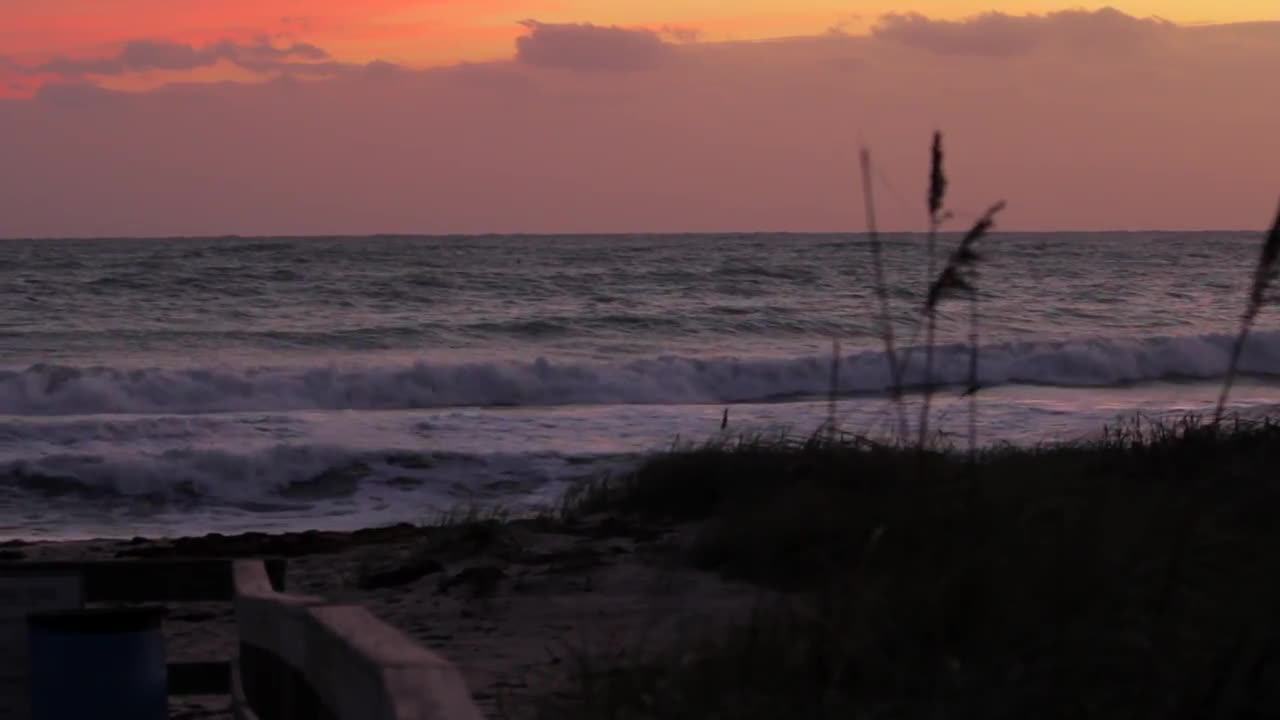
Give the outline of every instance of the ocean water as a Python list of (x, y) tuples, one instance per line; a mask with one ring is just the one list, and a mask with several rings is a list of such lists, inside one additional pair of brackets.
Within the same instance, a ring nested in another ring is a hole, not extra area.
[[(0, 241), (0, 537), (65, 538), (356, 527), (429, 518), (452, 509), (498, 505), (515, 511), (551, 504), (575, 481), (624, 468), (645, 452), (715, 437), (728, 407), (731, 433), (813, 431), (826, 419), (833, 337), (841, 340), (839, 423), (846, 430), (876, 435), (892, 431), (887, 368), (878, 337), (867, 240), (857, 235), (702, 235), (698, 236), (265, 238)], [(982, 325), (980, 436), (983, 442), (1037, 443), (1086, 437), (1125, 416), (1211, 410), (1257, 252), (1257, 233), (998, 234), (987, 240), (980, 281)], [(1246, 350), (1234, 407), (1261, 414), (1280, 401), (1280, 337), (1275, 320), (1264, 316)], [(889, 235), (886, 256), (900, 344), (911, 345), (926, 274), (921, 235)], [(957, 303), (942, 314), (936, 376), (954, 385), (967, 378), (967, 303)], [(966, 410), (951, 386), (939, 396), (937, 425), (943, 433), (964, 433)]]

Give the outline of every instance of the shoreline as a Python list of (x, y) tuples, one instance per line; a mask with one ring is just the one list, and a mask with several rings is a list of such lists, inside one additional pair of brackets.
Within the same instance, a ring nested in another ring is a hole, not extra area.
[[(0, 472), (8, 489), (0, 505), (0, 538), (39, 541), (142, 535), (147, 537), (251, 531), (290, 532), (313, 528), (349, 531), (404, 521), (418, 523), (466, 503), (524, 508), (551, 504), (567, 486), (584, 477), (616, 470), (669, 447), (674, 439), (711, 439), (720, 427), (724, 404), (688, 406), (610, 406), (468, 410), (453, 418), (446, 412), (417, 411), (389, 412), (278, 413), (270, 415), (6, 417)], [(1212, 413), (1219, 383), (1198, 382), (1190, 386), (1161, 384), (1099, 389), (1028, 386), (983, 388), (978, 430), (982, 442), (1028, 445), (1094, 436), (1105, 426), (1138, 414), (1158, 417), (1190, 412)], [(813, 429), (827, 421), (828, 401), (814, 400), (798, 403), (728, 405), (730, 434)], [(875, 436), (893, 432), (891, 400), (839, 399), (835, 408), (843, 428)], [(1232, 410), (1249, 416), (1280, 408), (1280, 384), (1243, 376), (1233, 387)], [(963, 436), (967, 431), (964, 401), (940, 392), (935, 399), (935, 428)], [(915, 412), (917, 396), (906, 398)]]
[[(962, 452), (882, 445), (839, 434), (792, 439), (746, 438), (655, 455), (626, 477), (581, 487), (556, 514), (532, 518), (446, 516), (439, 525), (372, 528), (354, 532), (251, 533), (154, 540), (41, 543), (4, 548), (29, 560), (132, 558), (286, 557), (286, 590), (365, 608), (457, 666), (481, 711), (494, 720), (708, 717), (728, 707), (760, 706), (768, 717), (934, 716), (939, 703), (967, 716), (999, 702), (1009, 717), (1057, 717), (1045, 711), (1093, 703), (1102, 717), (1132, 717), (1155, 706), (1170, 717), (1231, 689), (1231, 701), (1269, 718), (1280, 715), (1280, 683), (1240, 687), (1258, 673), (1280, 673), (1275, 613), (1280, 587), (1268, 563), (1280, 552), (1280, 530), (1270, 510), (1280, 504), (1280, 421), (1240, 421), (1224, 427), (1187, 417), (1173, 425), (1136, 424), (1112, 428), (1098, 441), (1053, 447), (988, 449), (971, 458)], [(173, 606), (164, 629), (175, 660), (235, 655), (234, 612), (229, 608)], [(189, 720), (223, 720), (215, 700), (180, 716)]]

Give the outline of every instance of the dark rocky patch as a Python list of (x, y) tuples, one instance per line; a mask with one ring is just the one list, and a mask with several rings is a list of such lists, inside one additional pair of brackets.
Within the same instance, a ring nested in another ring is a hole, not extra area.
[(422, 535), (426, 530), (407, 523), (388, 527), (364, 529), (351, 533), (312, 531), (298, 533), (272, 534), (253, 532), (230, 536), (214, 533), (200, 537), (179, 538), (169, 542), (130, 547), (116, 552), (116, 557), (187, 557), (191, 558), (276, 556), (287, 557), (339, 553), (356, 546), (392, 542)]
[(370, 590), (402, 586), (416, 581), (426, 576), (444, 571), (444, 566), (437, 560), (419, 555), (404, 560), (391, 566), (375, 569), (365, 574), (356, 582), (359, 589)]
[(198, 537), (178, 538), (170, 540), (132, 540), (120, 544), (115, 557), (160, 558), (227, 558), (271, 556), (292, 557), (341, 553), (360, 546), (387, 544), (421, 540), (421, 553), (442, 563), (467, 561), (482, 556), (509, 562), (515, 561), (525, 553), (520, 532), (557, 532), (563, 529), (558, 523), (543, 519), (465, 522), (453, 525), (425, 527), (404, 523), (392, 526), (362, 529), (352, 532), (315, 531), (275, 534), (252, 532), (234, 535), (213, 533)]
[(349, 534), (351, 540), (358, 544), (373, 544), (419, 537), (431, 532), (433, 528), (425, 528), (406, 523), (401, 523), (391, 526), (376, 528), (366, 528), (355, 531)]
[(0, 561), (20, 561), (25, 559), (25, 555), (22, 551), (12, 550), (0, 550)]

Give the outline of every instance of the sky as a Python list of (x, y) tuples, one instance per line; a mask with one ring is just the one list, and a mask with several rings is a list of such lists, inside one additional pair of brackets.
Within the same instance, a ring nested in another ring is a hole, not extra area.
[(1052, 0), (922, 0), (912, 3), (836, 0), (44, 0), (0, 0), (0, 237), (228, 235), (274, 234), (846, 231), (864, 228), (858, 161), (861, 146), (872, 153), (879, 220), (887, 230), (922, 229), (930, 135), (943, 131), (957, 227), (998, 199), (1009, 202), (1001, 227), (1034, 230), (1252, 229), (1266, 223), (1280, 194), (1280, 82), (1280, 5), (1273, 0), (1138, 0), (1107, 5), (1068, 5)]

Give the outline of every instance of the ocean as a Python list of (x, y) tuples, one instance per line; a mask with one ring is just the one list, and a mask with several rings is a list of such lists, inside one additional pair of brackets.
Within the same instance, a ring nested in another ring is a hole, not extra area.
[[(646, 452), (717, 438), (726, 407), (730, 434), (812, 433), (827, 419), (833, 338), (840, 341), (838, 422), (842, 430), (882, 437), (894, 429), (887, 365), (880, 347), (867, 239), (859, 235), (730, 234), (678, 236), (549, 236), (20, 240), (0, 241), (0, 538), (59, 539), (327, 529), (430, 520), (445, 512), (498, 507), (515, 513), (553, 505), (574, 482), (624, 470)], [(986, 239), (981, 271), (981, 442), (1027, 444), (1087, 438), (1123, 418), (1212, 411), (1258, 248), (1257, 233), (1003, 233)], [(944, 307), (939, 327), (937, 429), (963, 443), (967, 403), (956, 398), (967, 372), (967, 302)], [(911, 344), (926, 278), (922, 235), (888, 235), (885, 252), (899, 342)], [(1264, 314), (1246, 351), (1233, 408), (1263, 414), (1280, 401), (1280, 331)]]

